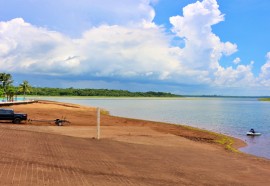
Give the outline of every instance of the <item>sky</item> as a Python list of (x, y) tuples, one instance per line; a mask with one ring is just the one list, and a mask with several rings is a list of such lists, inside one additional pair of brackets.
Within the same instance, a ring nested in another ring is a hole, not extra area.
[(92, 88), (119, 89), (133, 91), (159, 91), (185, 95), (225, 95), (248, 96), (270, 96), (270, 13), (269, 15), (270, 1), (262, 0), (119, 0), (15, 0), (0, 0), (0, 72), (12, 73), (15, 86), (27, 79), (33, 87)]

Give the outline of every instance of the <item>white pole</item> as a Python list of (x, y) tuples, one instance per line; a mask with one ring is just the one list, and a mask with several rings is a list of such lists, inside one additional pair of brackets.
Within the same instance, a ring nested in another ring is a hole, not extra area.
[(97, 111), (97, 139), (100, 139), (100, 109), (98, 106)]

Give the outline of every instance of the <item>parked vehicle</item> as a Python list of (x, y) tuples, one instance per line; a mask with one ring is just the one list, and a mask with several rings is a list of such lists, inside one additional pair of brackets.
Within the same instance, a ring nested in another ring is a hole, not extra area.
[(27, 119), (27, 114), (23, 113), (15, 113), (13, 109), (7, 108), (0, 108), (0, 120), (4, 120), (11, 121), (16, 124), (22, 123), (20, 122), (22, 121), (26, 121)]

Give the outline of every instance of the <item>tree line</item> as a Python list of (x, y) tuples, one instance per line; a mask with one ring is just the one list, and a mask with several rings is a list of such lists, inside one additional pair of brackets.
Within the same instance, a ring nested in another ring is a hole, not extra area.
[(51, 96), (97, 96), (118, 97), (180, 97), (179, 95), (171, 94), (171, 93), (148, 91), (150, 92), (132, 92), (125, 90), (121, 90), (101, 89), (87, 89), (67, 88), (51, 88), (47, 87), (43, 88), (36, 87), (32, 87), (32, 91), (28, 94), (30, 95)]
[(13, 86), (13, 82), (12, 75), (10, 74), (4, 73), (0, 73), (0, 96), (4, 98), (9, 101), (13, 101), (16, 96), (20, 95), (24, 95), (24, 99), (27, 93), (27, 95), (47, 96), (95, 96), (118, 97), (180, 97), (180, 95), (170, 94), (172, 93), (160, 92), (149, 91), (147, 92), (132, 92), (125, 90), (100, 89), (81, 89), (70, 87), (72, 88), (61, 88), (39, 87), (32, 87), (27, 80), (25, 80), (18, 86)]

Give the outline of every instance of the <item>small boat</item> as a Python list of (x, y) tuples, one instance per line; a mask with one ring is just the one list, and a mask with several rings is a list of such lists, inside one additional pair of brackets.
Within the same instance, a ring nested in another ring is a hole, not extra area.
[(246, 135), (251, 136), (260, 136), (261, 134), (262, 133), (254, 132), (256, 133), (251, 132), (247, 132)]

